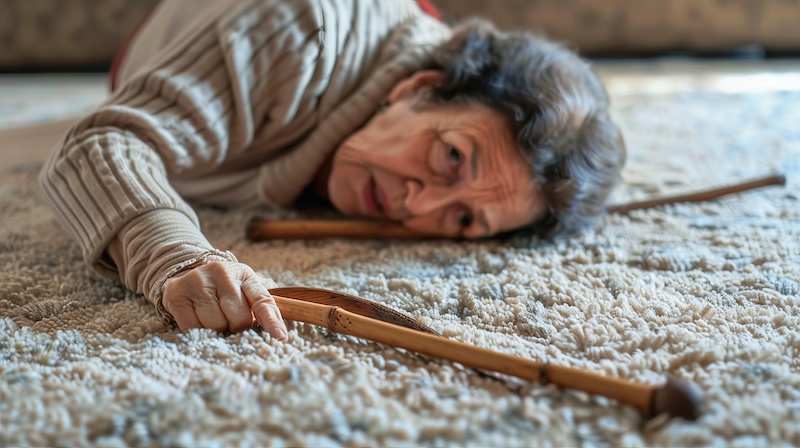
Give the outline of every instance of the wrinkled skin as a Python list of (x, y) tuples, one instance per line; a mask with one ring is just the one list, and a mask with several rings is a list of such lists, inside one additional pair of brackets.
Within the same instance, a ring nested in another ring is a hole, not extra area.
[(191, 328), (208, 328), (218, 331), (240, 332), (250, 328), (256, 322), (272, 336), (282, 341), (288, 338), (285, 324), (278, 308), (267, 289), (277, 286), (273, 281), (256, 273), (247, 265), (240, 263), (215, 261), (182, 272), (171, 278), (164, 285), (163, 302), (166, 309), (173, 317), (182, 331), (186, 331)]
[(344, 214), (395, 220), (414, 230), (428, 234), (452, 237), (478, 238), (517, 228), (534, 221), (544, 209), (543, 197), (529, 166), (519, 150), (510, 127), (502, 113), (478, 104), (420, 105), (427, 89), (442, 78), (441, 72), (431, 70), (416, 73), (398, 84), (390, 94), (388, 107), (374, 116), (365, 126), (348, 137), (334, 153), (330, 175), (327, 181), (327, 194), (332, 204)]
[[(544, 202), (539, 186), (533, 181), (529, 166), (518, 149), (509, 126), (501, 113), (480, 105), (458, 105), (418, 107), (425, 90), (441, 79), (442, 73), (423, 70), (400, 82), (388, 96), (389, 106), (375, 115), (366, 125), (346, 139), (335, 151), (330, 166), (319, 173), (323, 186), (319, 191), (343, 214), (395, 220), (419, 232), (452, 237), (479, 238), (519, 227), (536, 219), (542, 211)], [(166, 281), (163, 297), (165, 306), (183, 331), (197, 327), (236, 332), (249, 329), (256, 321), (275, 338), (286, 340), (286, 329), (279, 310), (266, 288), (275, 286), (274, 282), (258, 275), (246, 264), (227, 262), (213, 262), (186, 271)]]

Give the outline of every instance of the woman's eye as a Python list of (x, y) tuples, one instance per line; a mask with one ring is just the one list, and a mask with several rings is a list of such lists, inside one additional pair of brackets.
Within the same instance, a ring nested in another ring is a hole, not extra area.
[(452, 164), (457, 165), (461, 163), (462, 159), (462, 155), (460, 151), (456, 148), (452, 146), (449, 146), (449, 151), (448, 156), (449, 160)]
[(459, 224), (462, 229), (465, 229), (469, 227), (472, 223), (472, 217), (470, 213), (465, 211), (461, 211), (459, 215)]

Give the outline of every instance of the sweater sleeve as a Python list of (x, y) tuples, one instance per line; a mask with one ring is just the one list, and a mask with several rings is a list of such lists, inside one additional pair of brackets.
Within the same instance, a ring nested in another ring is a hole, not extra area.
[(257, 127), (269, 119), (270, 105), (252, 99), (269, 97), (274, 104), (291, 104), (299, 93), (280, 84), (260, 82), (265, 79), (291, 79), (298, 67), (314, 66), (319, 49), (318, 20), (303, 1), (268, 0), (256, 2), (220, 2), (228, 5), (193, 25), (128, 82), (103, 106), (73, 127), (46, 162), (39, 182), (57, 217), (80, 244), (85, 261), (102, 273), (118, 276), (130, 290), (143, 293), (158, 306), (161, 282), (177, 268), (211, 255), (234, 259), (228, 254), (216, 252), (200, 231), (197, 215), (170, 184), (171, 177), (192, 177), (210, 173), (231, 157), (249, 150)]
[(199, 232), (195, 234), (185, 231), (195, 227), (185, 214), (173, 210), (161, 209), (148, 212), (138, 216), (127, 223), (110, 242), (107, 249), (107, 254), (118, 269), (121, 281), (131, 290), (137, 293), (142, 293), (152, 302), (163, 319), (168, 322), (171, 318), (163, 304), (162, 295), (163, 285), (170, 277), (180, 272), (208, 261), (238, 261), (231, 253), (217, 250)]

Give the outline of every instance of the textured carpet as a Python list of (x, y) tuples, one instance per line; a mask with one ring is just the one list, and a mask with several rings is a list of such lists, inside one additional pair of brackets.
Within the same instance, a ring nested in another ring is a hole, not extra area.
[(478, 446), (800, 445), (800, 189), (796, 180), (800, 171), (800, 93), (627, 95), (616, 98), (614, 114), (624, 127), (631, 155), (625, 184), (614, 197), (617, 202), (729, 183), (781, 169), (789, 175), (790, 184), (700, 204), (685, 204), (609, 217), (602, 228), (567, 241), (545, 242), (526, 237), (477, 243), (309, 242), (246, 243), (242, 234), (247, 215), (200, 210), (205, 232), (219, 248), (230, 250), (281, 285), (319, 286), (357, 294), (406, 311), (454, 340), (651, 384), (669, 375), (695, 382), (703, 394), (706, 414), (695, 423), (659, 418), (645, 422), (635, 410), (598, 397), (531, 384), (508, 386), (446, 362), (431, 360), (304, 324), (290, 324), (290, 343), (279, 343), (257, 330), (229, 336), (198, 329), (184, 335), (163, 326), (145, 299), (124, 291), (117, 283), (96, 277), (83, 265), (78, 248), (58, 226), (34, 184), (35, 172), (31, 164), (4, 171), (0, 192), (0, 445), (205, 446), (469, 445)]

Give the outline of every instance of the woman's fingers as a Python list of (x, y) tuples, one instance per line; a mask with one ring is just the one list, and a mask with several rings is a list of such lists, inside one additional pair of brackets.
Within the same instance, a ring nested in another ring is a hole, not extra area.
[(186, 332), (191, 328), (203, 328), (203, 326), (197, 317), (191, 304), (187, 302), (185, 305), (172, 305), (168, 302), (165, 301), (164, 306), (171, 315), (182, 332)]
[[(224, 331), (228, 329), (228, 321), (221, 309), (217, 295), (220, 274), (225, 274), (225, 269), (217, 266), (206, 265), (180, 274), (168, 280), (165, 285), (163, 298), (165, 307), (170, 313), (183, 331), (190, 328), (208, 328), (218, 331)], [(181, 321), (187, 322), (186, 326), (181, 325)]]
[(237, 333), (253, 327), (253, 316), (248, 302), (244, 296), (240, 282), (234, 277), (227, 281), (220, 282), (217, 287), (217, 296), (220, 308), (226, 319), (229, 331)]
[(208, 328), (218, 332), (221, 332), (229, 329), (229, 323), (225, 315), (220, 306), (219, 302), (215, 300), (211, 300), (207, 297), (203, 297), (203, 299), (195, 302), (195, 313), (198, 319), (204, 328)]
[(284, 340), (288, 339), (286, 327), (279, 310), (274, 300), (270, 294), (267, 288), (262, 282), (262, 278), (253, 272), (247, 274), (247, 276), (242, 283), (242, 290), (256, 319), (261, 326), (274, 337), (280, 340)]
[(183, 332), (191, 328), (209, 328), (219, 332), (224, 331), (239, 332), (252, 327), (254, 317), (259, 324), (276, 339), (283, 340), (288, 339), (286, 327), (276, 303), (270, 294), (268, 288), (276, 286), (274, 282), (255, 273), (249, 266), (239, 263), (211, 262), (182, 273), (168, 280), (164, 287), (163, 303), (167, 311), (171, 314)]
[(171, 315), (182, 332), (186, 332), (189, 328), (201, 328), (203, 327), (195, 313), (193, 303), (186, 295), (182, 293), (182, 283), (178, 277), (173, 277), (166, 282), (164, 286), (163, 299), (163, 304), (167, 312)]

